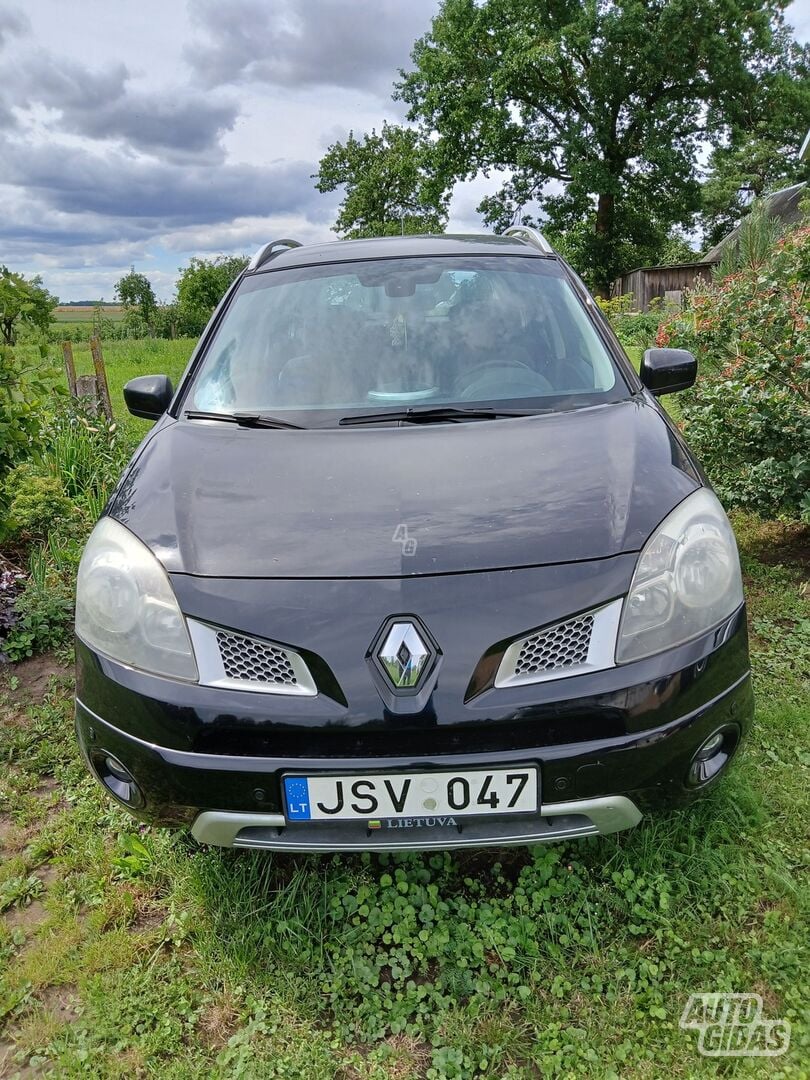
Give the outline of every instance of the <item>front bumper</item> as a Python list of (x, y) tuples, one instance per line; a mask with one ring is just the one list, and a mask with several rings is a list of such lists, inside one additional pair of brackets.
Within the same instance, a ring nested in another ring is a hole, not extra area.
[[(392, 753), (380, 755), (373, 740), (366, 754), (353, 742), (351, 756), (319, 751), (321, 731), (309, 729), (310, 753), (294, 739), (285, 754), (283, 732), (273, 738), (274, 753), (209, 753), (163, 744), (122, 729), (80, 697), (76, 701), (76, 727), (83, 754), (98, 779), (98, 760), (111, 754), (130, 770), (143, 794), (142, 806), (128, 808), (144, 820), (157, 824), (189, 826), (198, 841), (222, 845), (294, 851), (423, 849), (535, 843), (616, 831), (636, 825), (645, 809), (687, 803), (709, 787), (690, 788), (685, 781), (697, 748), (719, 728), (732, 732), (734, 752), (750, 726), (753, 710), (744, 615), (741, 609), (725, 629), (719, 649), (708, 639), (667, 654), (670, 666), (690, 655), (691, 664), (618, 690), (582, 693), (599, 685), (596, 675), (561, 681), (557, 693), (567, 695), (551, 710), (558, 718), (582, 714), (605, 718), (605, 737), (541, 743), (542, 726), (533, 712), (534, 745), (509, 735), (519, 728), (520, 715), (485, 728), (501, 742), (475, 753), (480, 738), (471, 734), (467, 751), (431, 751), (428, 730), (410, 731), (407, 749), (392, 733)], [(535, 762), (541, 770), (542, 805), (538, 816), (468, 820), (455, 827), (387, 826), (382, 833), (370, 833), (364, 823), (329, 824), (285, 823), (279, 786), (284, 772), (308, 775), (327, 770), (349, 773), (494, 767)], [(124, 670), (80, 646), (81, 688), (93, 689), (119, 723), (130, 721), (123, 709), (135, 700), (122, 684)], [(180, 705), (139, 698), (153, 729), (170, 729)], [(205, 718), (200, 704), (179, 714), (187, 726), (192, 716)], [(573, 735), (592, 732), (594, 725), (572, 726)], [(633, 668), (647, 671), (650, 662), (642, 662)], [(217, 692), (209, 691), (212, 710)]]

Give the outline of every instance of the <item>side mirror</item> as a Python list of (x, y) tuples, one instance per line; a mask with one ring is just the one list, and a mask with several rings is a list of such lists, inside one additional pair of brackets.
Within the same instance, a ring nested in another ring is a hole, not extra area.
[(643, 384), (656, 396), (672, 393), (686, 389), (694, 384), (697, 373), (697, 361), (691, 352), (682, 349), (652, 348), (645, 351), (640, 368), (640, 377)]
[(174, 391), (170, 379), (165, 375), (147, 375), (132, 379), (123, 388), (124, 399), (130, 413), (135, 416), (151, 420), (157, 420), (165, 413), (172, 399)]

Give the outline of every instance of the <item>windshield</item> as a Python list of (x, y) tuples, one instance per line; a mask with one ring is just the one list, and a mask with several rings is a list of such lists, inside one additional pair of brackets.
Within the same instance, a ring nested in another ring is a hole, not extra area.
[(604, 344), (558, 264), (552, 260), (507, 256), (469, 257), (438, 256), (423, 258), (384, 259), (273, 271), (246, 278), (224, 316), (186, 399), (186, 407), (213, 412), (312, 413), (315, 424), (359, 409), (365, 414), (376, 409), (495, 406), (547, 409), (599, 403), (629, 396)]

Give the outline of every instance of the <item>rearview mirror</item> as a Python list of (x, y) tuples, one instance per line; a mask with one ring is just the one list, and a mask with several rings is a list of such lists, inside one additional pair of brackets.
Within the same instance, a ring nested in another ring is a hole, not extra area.
[(643, 384), (656, 396), (672, 393), (686, 389), (694, 384), (697, 372), (697, 362), (692, 353), (686, 350), (671, 348), (652, 348), (645, 351), (640, 368), (640, 377)]
[(151, 420), (157, 420), (165, 413), (173, 397), (173, 388), (170, 379), (165, 375), (146, 375), (132, 379), (124, 386), (123, 393), (125, 402), (130, 413), (135, 416)]

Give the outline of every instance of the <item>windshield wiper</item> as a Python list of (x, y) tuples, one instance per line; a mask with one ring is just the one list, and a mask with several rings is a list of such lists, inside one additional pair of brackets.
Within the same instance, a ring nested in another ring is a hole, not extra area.
[(185, 415), (186, 419), (199, 420), (216, 420), (234, 423), (244, 427), (259, 428), (304, 429), (304, 426), (281, 418), (263, 414), (242, 412), (234, 413), (224, 413), (209, 411), (202, 411), (186, 410)]
[(468, 420), (490, 420), (505, 417), (516, 417), (534, 415), (539, 411), (535, 409), (504, 409), (480, 407), (463, 408), (447, 406), (423, 409), (410, 408), (399, 410), (372, 412), (343, 417), (339, 422), (339, 426), (347, 426), (396, 421), (414, 423), (458, 422)]

